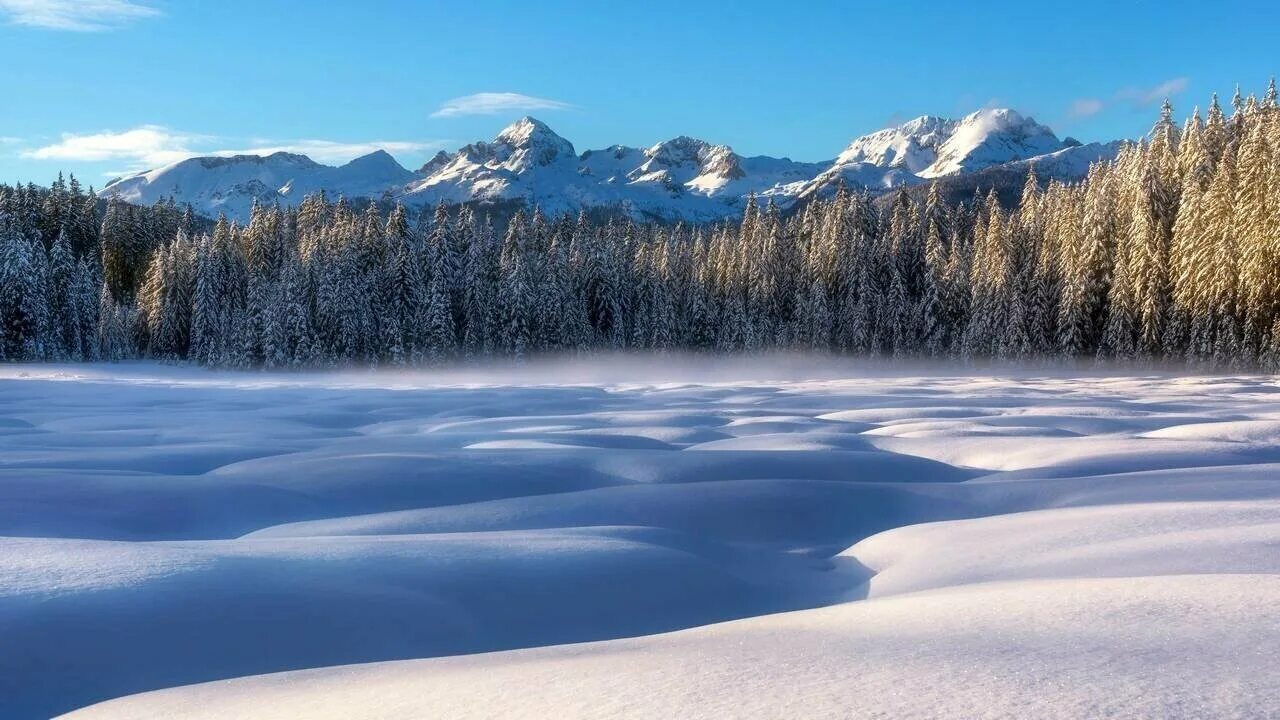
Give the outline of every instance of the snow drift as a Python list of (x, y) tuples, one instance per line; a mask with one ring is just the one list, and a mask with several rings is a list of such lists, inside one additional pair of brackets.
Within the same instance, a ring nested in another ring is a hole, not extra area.
[(75, 718), (270, 717), (937, 717), (1262, 717), (1280, 703), (1277, 553), (1280, 537), (1280, 388), (1272, 378), (1091, 375), (1070, 372), (960, 376), (934, 371), (897, 376), (853, 363), (681, 363), (669, 357), (644, 369), (586, 363), (398, 374), (234, 374), (144, 365), (0, 366), (0, 717), (37, 718), (74, 710)]

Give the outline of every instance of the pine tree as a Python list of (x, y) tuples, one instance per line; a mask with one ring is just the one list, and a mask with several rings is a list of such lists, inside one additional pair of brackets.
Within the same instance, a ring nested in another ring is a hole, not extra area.
[(280, 284), (280, 320), (283, 350), (288, 366), (294, 368), (307, 367), (320, 361), (320, 353), (313, 326), (308, 298), (309, 290), (305, 267), (297, 251), (290, 249), (286, 253), (282, 266)]
[(531, 300), (531, 288), (525, 264), (526, 255), (524, 241), (527, 230), (525, 216), (519, 211), (511, 221), (503, 243), (500, 259), (500, 283), (498, 291), (498, 303), (502, 310), (500, 337), (496, 344), (518, 359), (523, 357), (529, 352), (532, 340), (530, 322)]
[(212, 365), (219, 361), (226, 340), (220, 320), (220, 297), (216, 248), (211, 237), (206, 234), (197, 241), (195, 276), (195, 287), (193, 300), (189, 356), (201, 365)]
[(100, 239), (104, 276), (113, 296), (127, 301), (134, 295), (144, 270), (148, 252), (147, 240), (133, 208), (114, 195), (108, 202), (107, 211), (102, 224)]
[(1018, 330), (1010, 320), (1015, 300), (1015, 287), (1017, 272), (1008, 224), (1000, 207), (997, 197), (993, 190), (986, 198), (982, 223), (975, 232), (975, 244), (969, 285), (972, 290), (973, 319), (967, 328), (963, 346), (964, 357), (978, 358), (1006, 355), (1010, 349), (1019, 345)]
[(1277, 160), (1272, 144), (1275, 133), (1262, 111), (1255, 111), (1244, 117), (1235, 167), (1234, 209), (1230, 221), (1239, 249), (1239, 275), (1242, 333), (1244, 360), (1249, 361), (1263, 349), (1272, 321), (1280, 307), (1280, 251), (1272, 208), (1275, 203), (1269, 191), (1269, 180)]
[(901, 189), (874, 203), (869, 191), (839, 186), (833, 198), (815, 198), (787, 219), (776, 206), (748, 199), (739, 221), (699, 227), (667, 227), (620, 218), (593, 223), (586, 215), (550, 217), (528, 206), (499, 233), (471, 207), (425, 209), (411, 228), (408, 209), (397, 204), (384, 219), (379, 204), (329, 203), (321, 193), (304, 199), (296, 209), (255, 206), (244, 228), (222, 217), (206, 235), (207, 222), (168, 199), (142, 208), (113, 199), (100, 219), (96, 199), (72, 177), (49, 186), (0, 186), (0, 356), (8, 360), (152, 357), (226, 366), (302, 367), (337, 363), (410, 364), (463, 356), (614, 349), (755, 351), (776, 347), (901, 356), (1040, 359), (1055, 355), (1131, 359), (1184, 358), (1223, 367), (1271, 367), (1280, 361), (1277, 318), (1280, 312), (1280, 112), (1273, 83), (1261, 100), (1236, 94), (1228, 120), (1214, 98), (1203, 122), (1196, 111), (1179, 131), (1167, 102), (1147, 139), (1094, 166), (1081, 183), (1040, 182), (1032, 169), (1016, 202), (1005, 207), (994, 191), (954, 205), (944, 202), (939, 186)]
[(130, 344), (128, 334), (126, 313), (115, 301), (111, 294), (109, 285), (104, 279), (99, 294), (98, 326), (97, 331), (100, 358), (112, 362), (117, 362), (129, 356)]
[[(425, 323), (425, 341), (428, 359), (433, 362), (440, 362), (452, 356), (455, 350), (455, 333), (450, 298), (447, 288), (447, 277), (442, 273), (436, 273), (432, 278), (427, 291), (427, 305)], [(527, 334), (519, 330), (513, 330), (516, 343), (526, 343), (513, 348), (518, 358), (527, 346)]]
[(80, 361), (93, 361), (101, 358), (101, 348), (98, 338), (99, 315), (98, 288), (102, 282), (95, 274), (93, 268), (84, 257), (76, 262), (69, 293), (70, 305), (70, 321), (74, 326), (68, 336), (71, 340), (69, 359)]
[[(74, 313), (73, 281), (76, 268), (69, 237), (64, 228), (60, 228), (49, 254), (48, 293), (47, 304), (49, 309), (50, 337), (50, 359), (68, 359), (83, 357), (83, 349), (79, 334), (80, 328)], [(67, 212), (64, 201), (63, 213)]]

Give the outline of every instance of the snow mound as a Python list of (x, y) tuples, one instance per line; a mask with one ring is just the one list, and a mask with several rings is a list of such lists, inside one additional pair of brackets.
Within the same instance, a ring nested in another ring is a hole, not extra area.
[(1144, 437), (1189, 440), (1220, 441), (1272, 445), (1280, 443), (1280, 420), (1237, 420), (1239, 421), (1205, 422), (1167, 427), (1144, 433)]
[(1264, 717), (1277, 703), (1280, 512), (1280, 398), (1274, 378), (1093, 375), (1066, 372), (898, 375), (847, 362), (703, 361), (666, 356), (403, 373), (235, 374), (146, 364), (0, 367), (0, 717), (22, 720), (73, 711), (80, 718), (482, 717)]
[(76, 720), (116, 718), (135, 720), (305, 717), (315, 719), (431, 717), (468, 718), (632, 718), (673, 717), (832, 718), (1031, 717), (1055, 720), (1113, 717), (1267, 717), (1280, 702), (1273, 604), (1280, 595), (1280, 579), (1272, 575), (1200, 575), (997, 583), (903, 596), (752, 619), (652, 637), (486, 655), (330, 668), (163, 690), (104, 704), (66, 716)]

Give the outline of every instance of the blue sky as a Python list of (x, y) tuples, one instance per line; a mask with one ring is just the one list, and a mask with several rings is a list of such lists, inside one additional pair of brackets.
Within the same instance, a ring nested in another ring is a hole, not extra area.
[(0, 0), (0, 42), (6, 67), (0, 74), (0, 180), (46, 182), (62, 169), (100, 187), (110, 174), (161, 164), (187, 155), (282, 149), (306, 152), (322, 162), (337, 163), (382, 146), (412, 169), (436, 151), (487, 138), (524, 113), (541, 118), (581, 150), (619, 143), (644, 146), (682, 133), (733, 146), (738, 152), (820, 160), (835, 156), (853, 137), (922, 114), (957, 116), (988, 105), (1010, 106), (1083, 141), (1137, 136), (1148, 128), (1164, 95), (1171, 95), (1180, 116), (1215, 90), (1227, 96), (1237, 82), (1258, 93), (1280, 63), (1271, 38), (1280, 14), (1275, 2), (874, 3), (849, 1), (617, 2), (567, 0), (301, 3), (272, 0)]

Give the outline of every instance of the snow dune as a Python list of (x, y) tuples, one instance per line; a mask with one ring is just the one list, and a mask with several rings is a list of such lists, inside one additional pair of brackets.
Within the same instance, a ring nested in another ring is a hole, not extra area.
[(971, 376), (817, 363), (665, 362), (607, 368), (579, 363), (417, 374), (246, 375), (152, 366), (0, 366), (0, 717), (152, 718), (657, 717), (1268, 717), (1280, 703), (1280, 387), (1273, 379), (1044, 373)]
[(332, 668), (254, 677), (145, 694), (70, 714), (72, 718), (420, 718), (546, 718), (550, 717), (793, 718), (1141, 718), (1272, 717), (1277, 703), (1274, 609), (1280, 581), (1273, 575), (1199, 575), (1170, 577), (1064, 580), (983, 584), (751, 619), (669, 634), (595, 644)]

